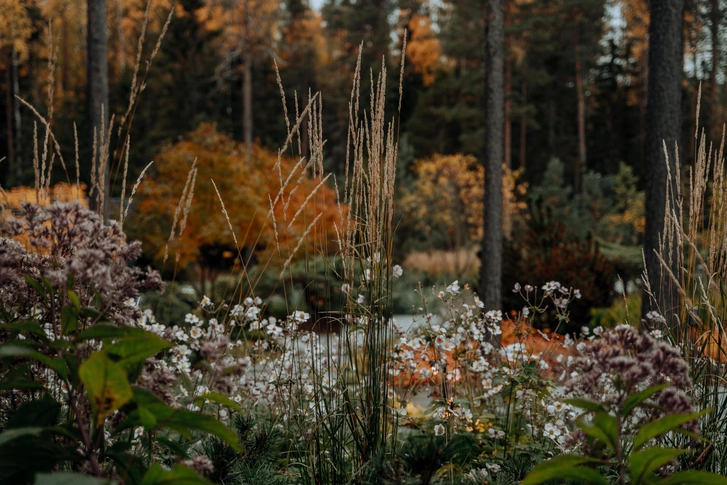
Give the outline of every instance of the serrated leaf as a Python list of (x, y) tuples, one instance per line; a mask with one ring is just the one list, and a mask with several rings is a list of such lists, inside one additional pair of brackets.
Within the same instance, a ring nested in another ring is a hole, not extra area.
[(36, 474), (34, 485), (116, 485), (118, 482), (107, 479), (98, 478), (87, 475), (67, 472), (57, 472), (55, 473), (42, 473)]
[(608, 482), (595, 470), (586, 466), (600, 464), (600, 460), (573, 455), (565, 455), (561, 455), (540, 464), (533, 469), (521, 483), (521, 485), (536, 485), (547, 482), (554, 479), (584, 481), (599, 485), (608, 485)]
[(641, 427), (634, 440), (633, 450), (638, 450), (648, 441), (675, 429), (684, 424), (694, 420), (705, 414), (707, 410), (687, 414), (685, 413), (667, 415), (655, 421), (646, 424)]
[(651, 447), (631, 454), (629, 461), (632, 485), (637, 485), (641, 483), (646, 483), (645, 480), (652, 478), (655, 471), (678, 456), (686, 452), (685, 450), (679, 450), (671, 448)]
[(122, 406), (133, 397), (133, 393), (122, 366), (112, 361), (105, 352), (101, 351), (92, 354), (79, 368), (79, 376), (85, 387), (89, 398), (96, 414), (96, 426), (100, 425), (108, 415)]
[(183, 466), (177, 465), (171, 470), (166, 470), (158, 464), (153, 464), (149, 469), (142, 480), (141, 485), (212, 485), (212, 483), (196, 474), (192, 469)]

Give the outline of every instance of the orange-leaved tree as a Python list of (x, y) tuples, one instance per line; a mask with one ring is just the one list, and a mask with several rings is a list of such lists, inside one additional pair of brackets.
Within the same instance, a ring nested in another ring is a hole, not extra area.
[[(253, 250), (260, 261), (278, 268), (290, 259), (313, 253), (327, 252), (336, 249), (334, 224), (340, 219), (335, 190), (320, 176), (312, 177), (306, 160), (279, 156), (275, 153), (255, 145), (248, 159), (244, 144), (218, 132), (212, 124), (204, 123), (182, 140), (163, 149), (156, 159), (152, 176), (141, 184), (135, 209), (126, 228), (143, 243), (145, 252), (161, 264), (168, 257), (181, 269), (191, 264), (204, 262), (206, 247), (226, 248), (238, 264), (247, 261), (246, 256)], [(275, 218), (270, 214), (273, 206)]]

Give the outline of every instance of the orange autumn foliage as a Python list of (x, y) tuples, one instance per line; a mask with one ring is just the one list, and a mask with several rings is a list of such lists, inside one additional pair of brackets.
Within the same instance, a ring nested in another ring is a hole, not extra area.
[[(159, 261), (163, 260), (165, 250), (188, 175), (196, 160), (196, 181), (183, 232), (179, 235), (185, 210), (184, 206), (180, 209), (175, 231), (177, 235), (169, 246), (169, 260), (176, 260), (180, 268), (199, 260), (201, 247), (208, 245), (222, 245), (234, 248), (236, 237), (238, 248), (255, 248), (259, 255), (279, 265), (291, 255), (316, 217), (321, 217), (305, 238), (295, 255), (302, 256), (308, 251), (318, 252), (337, 247), (331, 243), (335, 236), (334, 225), (340, 218), (334, 189), (319, 178), (313, 178), (304, 167), (306, 163), (283, 156), (277, 169), (278, 156), (271, 151), (254, 146), (248, 159), (244, 145), (217, 131), (213, 125), (204, 123), (173, 145), (166, 147), (155, 159), (154, 172), (141, 186), (137, 206), (128, 226), (142, 242), (145, 252)], [(216, 184), (230, 220), (229, 225), (212, 181)], [(274, 221), (270, 214), (271, 202), (276, 200)]]

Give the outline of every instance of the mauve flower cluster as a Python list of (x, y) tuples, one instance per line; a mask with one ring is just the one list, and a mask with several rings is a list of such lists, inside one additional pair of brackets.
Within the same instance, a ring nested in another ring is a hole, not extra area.
[[(691, 402), (685, 393), (692, 385), (687, 364), (677, 349), (665, 342), (657, 340), (647, 333), (641, 333), (627, 325), (619, 325), (615, 329), (606, 332), (580, 349), (582, 354), (575, 359), (570, 369), (572, 378), (566, 386), (566, 394), (575, 397), (583, 397), (605, 404), (612, 410), (620, 409), (628, 397), (647, 388), (663, 384), (669, 385), (646, 401), (653, 406), (636, 410), (629, 416), (625, 416), (625, 433), (630, 434), (636, 432), (642, 425), (668, 414), (687, 413), (694, 412)], [(698, 420), (686, 425), (689, 430), (698, 432)]]
[(74, 282), (73, 290), (78, 293), (82, 305), (88, 305), (95, 297), (96, 290), (101, 298), (107, 316), (120, 324), (130, 324), (140, 317), (140, 310), (134, 306), (123, 305), (128, 299), (137, 297), (141, 291), (162, 289), (162, 282), (158, 273), (149, 269), (145, 270), (129, 265), (141, 255), (141, 246), (139, 242), (128, 243), (120, 225), (114, 221), (105, 224), (100, 216), (74, 203), (55, 203), (45, 208), (29, 203), (22, 204), (23, 216), (8, 220), (0, 229), (0, 303), (29, 311), (35, 309), (39, 300), (24, 279), (25, 274), (37, 280), (46, 278), (54, 288), (63, 288), (72, 274)]

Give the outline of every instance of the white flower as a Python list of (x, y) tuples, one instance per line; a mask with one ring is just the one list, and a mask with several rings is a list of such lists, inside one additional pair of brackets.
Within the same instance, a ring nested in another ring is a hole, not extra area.
[(438, 297), (441, 299), (445, 299), (443, 298), (447, 295), (445, 295), (444, 291), (441, 291), (438, 293)]
[(493, 321), (497, 322), (502, 321), (502, 312), (499, 310), (489, 310), (485, 315), (486, 318)]
[(371, 270), (367, 268), (366, 270), (365, 268), (365, 279), (367, 282), (371, 281), (372, 276), (371, 275)]
[(203, 333), (202, 329), (198, 326), (193, 326), (190, 330), (190, 335), (193, 339), (197, 339), (201, 337)]
[(585, 335), (589, 335), (590, 331), (590, 329), (586, 326), (582, 326), (581, 331), (582, 334)]
[(196, 315), (189, 313), (185, 315), (185, 322), (194, 324), (199, 322), (199, 318)]
[(365, 296), (363, 294), (359, 294), (358, 298), (357, 299), (357, 303), (361, 305), (365, 302)]
[(401, 266), (399, 265), (395, 265), (393, 268), (392, 273), (395, 278), (398, 278), (402, 276), (403, 274), (403, 270)]
[(180, 329), (175, 333), (175, 337), (179, 340), (181, 341), (185, 341), (188, 339), (188, 335), (182, 330)]
[(309, 320), (310, 316), (309, 314), (302, 311), (295, 311), (292, 316), (295, 321), (299, 323), (304, 323)]
[(543, 286), (543, 290), (547, 293), (550, 293), (560, 288), (561, 286), (559, 282), (555, 281), (550, 281)]
[(554, 439), (561, 435), (561, 430), (550, 423), (547, 423), (543, 432), (544, 436)]
[(255, 297), (253, 301), (255, 305), (259, 306), (262, 305), (263, 302), (261, 298), (259, 297)]
[(451, 294), (455, 294), (460, 291), (460, 287), (458, 283), (458, 280), (456, 280), (445, 289)]
[(576, 349), (580, 352), (585, 352), (586, 348), (586, 344), (583, 342), (581, 342), (576, 345)]
[(143, 433), (144, 432), (144, 428), (140, 426), (134, 429), (133, 435), (133, 439), (135, 440), (139, 438)]
[(444, 434), (445, 430), (444, 426), (440, 424), (434, 426), (434, 432), (436, 436), (440, 436)]
[(492, 438), (496, 438), (496, 439), (504, 437), (505, 435), (504, 431), (500, 430), (497, 430), (493, 428), (489, 428), (488, 431), (488, 435)]
[(203, 298), (200, 303), (202, 307), (204, 307), (211, 306), (212, 304), (211, 300), (205, 295), (204, 294)]
[(661, 339), (663, 336), (663, 334), (661, 330), (656, 329), (650, 332), (650, 333), (653, 337), (657, 339)]
[(496, 464), (486, 464), (486, 467), (493, 473), (498, 473), (501, 469), (500, 465)]
[(245, 306), (249, 306), (253, 304), (254, 302), (253, 298), (249, 297), (248, 297), (244, 299), (243, 303)]
[(350, 286), (348, 283), (344, 283), (341, 287), (341, 290), (342, 292), (347, 294), (350, 290)]
[(522, 310), (522, 314), (524, 317), (528, 317), (530, 313), (529, 307), (525, 306)]
[(481, 300), (477, 295), (474, 295), (474, 300), (476, 305), (480, 308), (484, 308), (484, 304)]
[(579, 289), (575, 289), (573, 290), (573, 294), (577, 300), (581, 298), (581, 294)]

